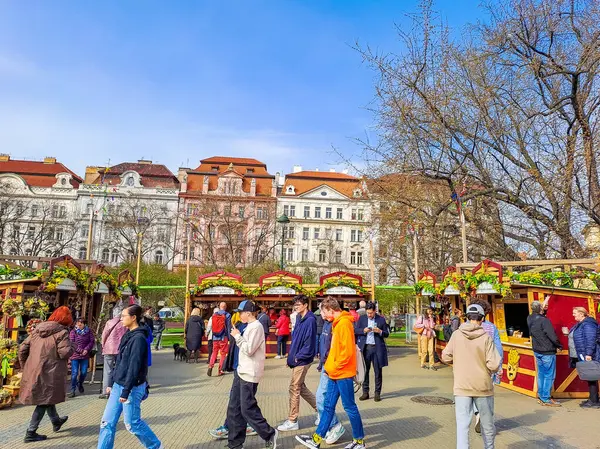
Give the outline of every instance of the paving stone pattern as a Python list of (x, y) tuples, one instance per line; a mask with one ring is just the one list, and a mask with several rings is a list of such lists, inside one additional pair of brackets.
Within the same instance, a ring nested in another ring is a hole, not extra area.
[[(384, 389), (381, 402), (358, 402), (364, 422), (368, 448), (455, 448), (454, 405), (428, 405), (412, 402), (411, 397), (421, 395), (452, 398), (452, 370), (446, 366), (436, 371), (420, 370), (414, 348), (391, 348), (391, 365), (384, 369)], [(206, 377), (206, 363), (188, 364), (173, 361), (172, 351), (165, 349), (154, 354), (150, 377), (152, 388), (151, 397), (142, 405), (143, 416), (168, 449), (218, 449), (226, 447), (226, 441), (212, 441), (206, 430), (223, 424), (232, 375), (210, 378)], [(578, 400), (565, 401), (564, 406), (558, 409), (541, 407), (531, 398), (499, 388), (496, 395), (496, 421), (499, 432), (495, 447), (509, 449), (600, 448), (597, 426), (600, 421), (600, 410), (580, 410)], [(97, 398), (100, 387), (98, 383), (86, 387), (86, 393), (57, 406), (61, 415), (69, 414), (69, 421), (60, 433), (54, 434), (46, 417), (39, 431), (50, 436), (46, 442), (24, 445), (22, 441), (33, 408), (20, 406), (0, 411), (0, 448), (14, 449), (29, 448), (84, 449), (96, 447), (100, 421), (106, 402)], [(258, 390), (258, 402), (271, 425), (277, 425), (287, 417), (289, 370), (285, 366), (285, 360), (271, 360), (266, 361), (265, 377)], [(298, 448), (294, 435), (313, 431), (315, 418), (307, 404), (302, 403), (299, 431), (283, 434), (278, 449)], [(141, 447), (133, 435), (129, 434), (121, 421), (118, 427), (115, 448), (120, 449)], [(339, 414), (348, 431), (340, 443), (332, 447), (343, 448), (351, 438), (349, 423), (340, 406)], [(264, 448), (264, 442), (255, 435), (246, 441), (246, 449)], [(312, 368), (306, 382), (310, 388), (316, 389), (318, 378), (317, 370)], [(480, 437), (473, 431), (471, 436), (472, 448), (479, 449), (483, 447)]]

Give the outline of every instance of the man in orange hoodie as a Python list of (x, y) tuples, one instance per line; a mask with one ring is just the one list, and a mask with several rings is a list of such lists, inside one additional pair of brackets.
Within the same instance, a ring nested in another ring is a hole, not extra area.
[(347, 445), (344, 449), (365, 449), (364, 431), (361, 417), (354, 398), (354, 384), (353, 379), (357, 371), (357, 358), (353, 319), (350, 313), (341, 310), (339, 303), (334, 298), (328, 297), (321, 303), (321, 312), (324, 319), (333, 322), (332, 338), (330, 351), (323, 368), (329, 376), (323, 414), (320, 418), (319, 425), (312, 436), (304, 435), (296, 436), (297, 440), (306, 447), (314, 449), (319, 448), (329, 428), (334, 415), (337, 402), (341, 396), (343, 405), (352, 426), (353, 441)]

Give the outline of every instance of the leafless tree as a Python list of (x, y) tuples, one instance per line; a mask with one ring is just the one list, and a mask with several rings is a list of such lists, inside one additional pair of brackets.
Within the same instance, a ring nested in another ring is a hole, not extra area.
[(378, 54), (367, 48), (358, 49), (380, 76), (377, 91), (381, 143), (368, 147), (368, 157), (387, 172), (415, 173), (446, 183), (452, 192), (464, 183), (472, 187), (462, 196), (465, 201), (479, 198), (496, 205), (505, 228), (502, 233), (514, 247), (540, 257), (560, 256), (568, 257), (584, 255), (579, 232), (589, 220), (600, 224), (600, 188), (598, 178), (596, 133), (600, 100), (598, 89), (598, 69), (600, 62), (600, 18), (598, 2), (589, 0), (499, 0), (486, 5), (490, 18), (486, 25), (471, 26), (458, 40), (452, 40), (449, 30), (433, 10), (430, 1), (424, 1), (412, 31), (398, 30), (404, 47), (400, 54)]

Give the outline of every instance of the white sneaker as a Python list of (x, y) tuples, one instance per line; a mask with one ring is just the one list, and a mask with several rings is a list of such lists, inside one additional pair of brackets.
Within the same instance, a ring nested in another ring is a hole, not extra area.
[(325, 442), (329, 445), (335, 444), (344, 434), (345, 433), (345, 429), (340, 422), (332, 428), (328, 431), (325, 437)]
[(317, 417), (315, 421), (315, 426), (318, 427), (320, 423), (320, 415), (317, 415)]
[(277, 359), (279, 359), (283, 358), (279, 355), (278, 355), (273, 358)]
[(288, 420), (287, 420), (277, 427), (277, 430), (282, 432), (299, 430), (299, 427), (298, 422), (292, 422)]

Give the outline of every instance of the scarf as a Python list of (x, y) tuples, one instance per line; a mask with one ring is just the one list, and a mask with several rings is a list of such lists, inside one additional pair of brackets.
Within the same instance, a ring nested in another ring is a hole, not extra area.
[(84, 335), (88, 333), (89, 331), (89, 329), (86, 325), (83, 329), (75, 328), (76, 333), (79, 335)]

